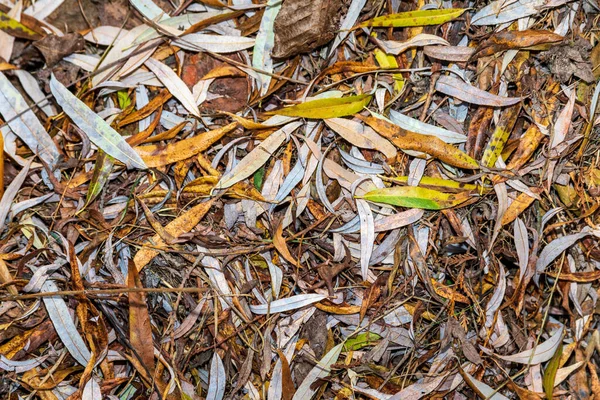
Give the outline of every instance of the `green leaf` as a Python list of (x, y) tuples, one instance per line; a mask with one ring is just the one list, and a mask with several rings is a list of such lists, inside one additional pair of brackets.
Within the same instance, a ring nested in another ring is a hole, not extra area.
[(61, 106), (63, 110), (73, 121), (89, 138), (92, 143), (109, 155), (122, 162), (128, 167), (133, 167), (141, 169), (146, 169), (147, 167), (142, 159), (124, 139), (121, 135), (117, 132), (105, 121), (95, 113), (73, 94), (52, 75), (50, 82), (50, 89), (55, 98), (56, 102)]
[(120, 108), (123, 109), (127, 108), (131, 103), (131, 99), (130, 98), (127, 90), (121, 90), (117, 92), (117, 97), (119, 105)]
[(439, 9), (435, 10), (420, 10), (380, 16), (364, 22), (359, 25), (359, 27), (410, 27), (442, 24), (450, 21), (458, 17), (464, 13), (467, 9)]
[(356, 114), (370, 103), (372, 96), (369, 94), (337, 98), (329, 98), (313, 100), (293, 106), (270, 112), (269, 114), (316, 119), (323, 119), (347, 116)]
[(255, 188), (260, 191), (262, 187), (264, 181), (265, 173), (265, 169), (264, 164), (262, 167), (258, 169), (254, 175), (253, 179)]
[(439, 210), (453, 207), (468, 200), (470, 196), (469, 192), (465, 192), (452, 194), (440, 192), (436, 190), (428, 189), (420, 187), (408, 186), (404, 187), (398, 186), (388, 188), (378, 189), (368, 192), (364, 196), (356, 198), (362, 198), (369, 201), (411, 208), (416, 208), (432, 210)]
[(381, 339), (381, 336), (375, 333), (371, 332), (366, 332), (357, 335), (354, 337), (347, 340), (344, 346), (344, 351), (356, 351), (368, 346), (371, 346), (377, 343), (377, 341)]
[(543, 385), (547, 400), (552, 400), (553, 396), (553, 392), (556, 375), (558, 369), (560, 365), (560, 362), (563, 351), (563, 346), (561, 342), (555, 353), (552, 358), (548, 363), (544, 372), (543, 381)]

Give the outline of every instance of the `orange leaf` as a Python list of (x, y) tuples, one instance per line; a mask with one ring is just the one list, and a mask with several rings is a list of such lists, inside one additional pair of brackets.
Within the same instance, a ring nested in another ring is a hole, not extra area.
[(152, 145), (138, 146), (135, 149), (147, 166), (151, 168), (165, 165), (189, 158), (207, 149), (226, 134), (232, 131), (237, 125), (237, 123), (232, 123), (218, 129), (202, 133), (188, 139), (181, 140), (171, 144), (165, 145)]
[[(194, 228), (197, 225), (210, 209), (216, 199), (214, 198), (199, 204), (191, 208), (171, 222), (164, 228), (164, 231), (174, 237), (178, 237)], [(146, 246), (137, 252), (134, 258), (134, 262), (137, 269), (139, 271), (151, 261), (155, 256), (159, 254), (159, 250)], [(151, 241), (156, 248), (166, 247), (167, 245), (157, 233)]]
[(288, 248), (285, 240), (283, 237), (283, 227), (281, 223), (280, 223), (277, 228), (274, 235), (273, 240), (273, 245), (283, 257), (285, 259), (293, 265), (299, 265), (299, 262), (293, 257)]

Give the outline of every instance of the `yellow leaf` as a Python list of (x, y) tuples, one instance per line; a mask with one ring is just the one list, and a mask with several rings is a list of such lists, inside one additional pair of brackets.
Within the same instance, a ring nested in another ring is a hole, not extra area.
[(435, 190), (412, 186), (397, 186), (393, 187), (373, 190), (358, 198), (362, 198), (370, 201), (411, 208), (416, 208), (434, 210), (439, 210), (456, 206), (464, 202), (470, 198), (470, 194), (467, 192), (452, 194), (440, 192)]
[(494, 167), (494, 166), (506, 143), (515, 124), (521, 108), (520, 103), (512, 107), (507, 108), (501, 116), (498, 124), (486, 148), (482, 157), (482, 164), (488, 167)]
[[(520, 193), (510, 205), (502, 217), (501, 221), (501, 225), (503, 226), (514, 221), (519, 215), (533, 203), (536, 199), (532, 197), (525, 193)], [(535, 187), (531, 189), (537, 189), (533, 192), (541, 191)]]
[(358, 314), (360, 310), (361, 306), (343, 305), (329, 304), (325, 304), (322, 302), (317, 304), (316, 302), (315, 307), (320, 310), (332, 314), (343, 315)]
[(467, 9), (439, 9), (435, 10), (420, 10), (387, 15), (374, 18), (370, 20), (366, 21), (359, 25), (359, 27), (410, 27), (442, 24), (450, 21), (458, 17), (464, 13)]
[(1, 11), (0, 12), (0, 29), (6, 32), (12, 36), (23, 39), (34, 40), (41, 39), (42, 35), (39, 33), (22, 24), (22, 23), (12, 18), (7, 14)]
[[(430, 189), (457, 192), (461, 192), (467, 190), (471, 191), (483, 189), (480, 186), (473, 184), (455, 181), (447, 179), (429, 177), (424, 175), (419, 182), (419, 186)], [(390, 179), (390, 181), (399, 183), (404, 184), (408, 184), (408, 176), (398, 176)]]
[(268, 113), (270, 114), (316, 119), (323, 119), (340, 117), (353, 115), (359, 112), (371, 102), (372, 95), (367, 94), (338, 98), (331, 98), (319, 99), (288, 107)]
[[(382, 68), (391, 69), (399, 68), (397, 61), (393, 55), (389, 55), (379, 49), (375, 49), (374, 52), (377, 61)], [(392, 75), (394, 82), (394, 88), (396, 92), (401, 92), (404, 86), (405, 82), (404, 78), (401, 73), (396, 73)]]

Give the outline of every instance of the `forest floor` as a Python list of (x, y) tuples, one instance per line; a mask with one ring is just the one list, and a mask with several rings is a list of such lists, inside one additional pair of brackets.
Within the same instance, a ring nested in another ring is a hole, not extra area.
[(600, 90), (600, 8), (596, 0), (496, 0), (492, 2), (367, 0), (36, 0), (0, 0), (0, 131), (4, 147), (0, 164), (0, 398), (12, 400), (246, 399), (285, 400), (324, 399), (600, 399), (600, 244), (600, 113), (596, 112)]

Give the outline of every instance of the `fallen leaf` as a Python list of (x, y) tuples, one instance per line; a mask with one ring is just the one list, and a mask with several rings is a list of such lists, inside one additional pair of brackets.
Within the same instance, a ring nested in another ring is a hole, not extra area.
[(434, 210), (439, 210), (454, 207), (466, 201), (470, 198), (470, 194), (466, 192), (451, 194), (440, 192), (435, 190), (412, 186), (395, 186), (393, 187), (373, 190), (366, 193), (364, 196), (357, 197), (370, 201), (404, 207)]
[(327, 119), (353, 115), (362, 110), (370, 103), (372, 96), (368, 94), (338, 98), (327, 98), (314, 100), (270, 112), (269, 114), (316, 119)]
[(70, 92), (52, 75), (50, 83), (51, 90), (57, 102), (78, 127), (84, 131), (91, 141), (105, 152), (123, 163), (128, 167), (133, 168), (145, 169), (147, 168), (143, 161), (139, 156), (126, 142), (122, 136), (118, 133), (107, 123)]
[(374, 18), (360, 24), (359, 27), (405, 27), (422, 26), (443, 24), (461, 16), (466, 10), (464, 9), (436, 9), (432, 10), (419, 10), (387, 15)]
[(449, 96), (455, 97), (466, 102), (481, 105), (495, 107), (503, 107), (513, 105), (518, 103), (523, 100), (521, 98), (503, 97), (486, 92), (467, 83), (460, 79), (449, 76), (442, 75), (438, 79), (435, 86), (436, 90)]

